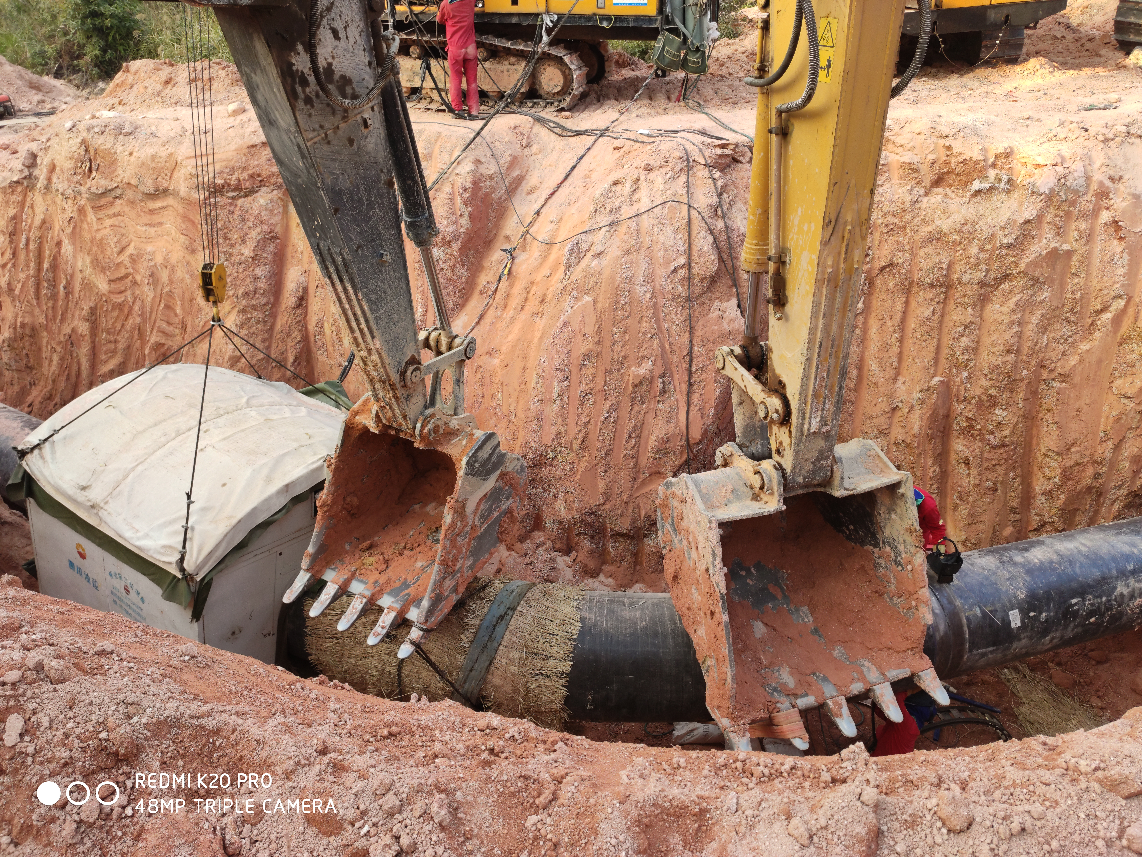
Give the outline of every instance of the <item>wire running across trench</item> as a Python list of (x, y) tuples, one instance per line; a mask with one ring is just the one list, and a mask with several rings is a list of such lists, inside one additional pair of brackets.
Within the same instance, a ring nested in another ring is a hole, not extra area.
[[(546, 117), (524, 111), (512, 111), (528, 116), (548, 130), (565, 137), (584, 135), (592, 136), (591, 142), (544, 198), (525, 224), (520, 215), (498, 156), (488, 140), (484, 140), (496, 166), (515, 217), (523, 228), (513, 245), (505, 251), (507, 258), (484, 305), (466, 334), (470, 336), (490, 307), (500, 286), (510, 270), (516, 251), (526, 236), (541, 244), (553, 246), (567, 242), (584, 234), (606, 229), (641, 216), (666, 205), (682, 204), (686, 211), (686, 295), (688, 340), (684, 430), (685, 452), (685, 472), (691, 472), (693, 452), (690, 430), (690, 414), (692, 406), (693, 362), (693, 315), (692, 311), (693, 257), (692, 215), (696, 212), (711, 236), (719, 262), (731, 277), (739, 312), (742, 308), (732, 240), (723, 199), (712, 167), (702, 150), (692, 141), (676, 135), (692, 130), (696, 134), (720, 140), (724, 139), (697, 129), (641, 131), (633, 137), (612, 130), (615, 123), (640, 96), (654, 75), (650, 75), (635, 95), (606, 126), (590, 131), (572, 129)], [(673, 139), (680, 143), (686, 167), (686, 200), (664, 200), (645, 209), (622, 218), (582, 230), (566, 238), (550, 241), (535, 235), (531, 229), (541, 211), (599, 140), (604, 137), (647, 144), (654, 138)], [(727, 264), (715, 231), (706, 217), (691, 201), (692, 161), (689, 146), (693, 146), (706, 167), (722, 219), (729, 260)]]

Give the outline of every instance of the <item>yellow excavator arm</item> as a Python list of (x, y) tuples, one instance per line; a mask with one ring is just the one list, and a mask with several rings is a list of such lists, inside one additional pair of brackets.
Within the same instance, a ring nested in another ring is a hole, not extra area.
[(911, 680), (939, 699), (947, 699), (922, 649), (929, 615), (925, 565), (910, 475), (895, 469), (872, 441), (858, 439), (838, 444), (838, 429), (877, 168), (898, 46), (905, 0), (763, 0), (757, 66), (748, 82), (759, 88), (744, 267), (750, 277), (742, 341), (717, 350), (715, 366), (732, 380), (737, 440), (718, 449), (715, 470), (669, 479), (660, 491), (659, 514), (668, 585), (697, 651), (707, 681), (707, 704), (731, 744), (746, 750), (751, 737), (782, 737), (808, 747), (799, 710), (823, 705), (845, 734), (856, 735), (845, 697), (869, 695), (892, 721), (902, 719), (893, 684)]

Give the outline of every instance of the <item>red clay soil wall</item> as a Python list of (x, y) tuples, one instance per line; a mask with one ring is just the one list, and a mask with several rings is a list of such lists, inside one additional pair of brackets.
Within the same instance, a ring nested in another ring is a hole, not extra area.
[[(1016, 67), (927, 71), (892, 108), (881, 163), (863, 297), (851, 359), (842, 436), (870, 436), (940, 500), (954, 538), (975, 547), (1140, 514), (1138, 408), (1142, 387), (1137, 295), (1142, 265), (1141, 74), (1106, 47), (1107, 35), (1091, 31), (1078, 60), (1036, 58)], [(493, 298), (504, 256), (532, 212), (591, 139), (558, 137), (523, 116), (498, 118), (433, 194), (441, 231), (437, 254), (455, 324), (466, 331), (493, 297), (474, 332), (480, 346), (469, 373), (469, 408), (528, 462), (535, 541), (572, 557), (572, 577), (599, 577), (598, 585), (663, 587), (652, 502), (661, 480), (685, 468), (688, 425), (692, 468), (709, 466), (714, 449), (732, 435), (727, 382), (714, 376), (712, 353), (737, 337), (740, 323), (731, 278), (718, 260), (726, 239), (710, 174), (720, 189), (735, 249), (741, 246), (750, 152), (747, 144), (673, 101), (675, 81), (655, 81), (617, 128), (706, 128), (726, 141), (697, 136), (601, 140), (543, 210), (532, 232), (555, 246), (524, 240)], [(0, 400), (43, 417), (91, 386), (162, 356), (205, 326), (208, 314), (194, 286), (201, 254), (182, 66), (138, 61), (125, 68), (101, 98), (72, 106), (38, 127), (0, 132)], [(220, 66), (214, 72), (221, 228), (232, 288), (223, 315), (230, 324), (309, 379), (335, 377), (349, 342), (316, 269), (251, 109), (229, 116), (227, 103), (248, 104), (234, 71)], [(699, 97), (739, 128), (752, 128), (751, 94), (730, 74), (749, 49), (749, 36), (724, 45), (726, 76), (706, 78)], [(435, 176), (469, 136), (472, 128), (435, 112), (413, 111), (426, 172)], [(566, 122), (595, 129), (611, 119), (646, 73), (635, 64), (615, 76)], [(687, 265), (687, 209), (678, 202), (566, 241), (576, 233), (685, 196), (690, 157), (692, 255)], [(1032, 54), (1066, 42), (1062, 24), (1042, 30)], [(245, 365), (225, 344), (214, 359), (236, 370)], [(259, 357), (254, 363), (273, 378), (288, 378)]]

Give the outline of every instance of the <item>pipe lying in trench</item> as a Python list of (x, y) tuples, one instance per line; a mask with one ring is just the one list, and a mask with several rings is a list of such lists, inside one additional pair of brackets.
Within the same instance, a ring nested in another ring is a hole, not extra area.
[[(944, 680), (982, 668), (998, 666), (1142, 626), (1142, 517), (1127, 520), (965, 553), (963, 566), (951, 584), (930, 584), (933, 623), (928, 627), (924, 650)], [(609, 722), (666, 722), (707, 720), (704, 679), (691, 642), (668, 594), (585, 592), (579, 603), (579, 625), (567, 678), (564, 705), (572, 720)], [(16, 458), (4, 456), (41, 422), (0, 403), (0, 497)], [(305, 653), (303, 638), (306, 618), (291, 623), (291, 649), (297, 654)], [(336, 671), (324, 664), (328, 676)]]
[[(963, 567), (950, 584), (930, 583), (933, 622), (928, 629), (924, 650), (944, 680), (984, 667), (997, 666), (1132, 629), (1142, 624), (1142, 517), (1129, 520), (965, 553)], [(707, 720), (704, 679), (691, 642), (668, 594), (585, 592), (578, 604), (580, 621), (567, 678), (564, 705), (571, 720), (602, 722), (667, 722)], [(329, 658), (317, 665), (329, 678), (336, 678), (337, 664)], [(304, 643), (295, 639), (290, 647), (297, 652)]]
[(5, 485), (19, 462), (13, 448), (43, 422), (39, 419), (25, 414), (0, 402), (0, 500), (21, 509), (25, 508), (23, 501), (12, 501), (7, 497)]

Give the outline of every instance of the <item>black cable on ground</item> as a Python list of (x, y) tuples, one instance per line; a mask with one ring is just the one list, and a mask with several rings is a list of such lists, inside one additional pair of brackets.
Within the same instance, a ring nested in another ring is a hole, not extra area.
[(683, 104), (691, 109), (704, 115), (712, 121), (724, 129), (740, 136), (747, 140), (751, 145), (755, 142), (753, 136), (734, 128), (707, 110), (705, 105), (693, 98), (683, 100)]
[(577, 6), (580, 0), (574, 0), (570, 8), (558, 20), (552, 30), (541, 38), (542, 18), (537, 26), (537, 34), (529, 60), (511, 90), (505, 93), (469, 140), (433, 180), (428, 186), (429, 192), (440, 182), (473, 143), (484, 131), (495, 117), (514, 101), (525, 81), (529, 80), (539, 57), (540, 48), (545, 48)]
[(915, 52), (909, 66), (896, 84), (891, 87), (890, 98), (895, 98), (903, 92), (919, 71), (924, 62), (931, 35), (933, 20), (931, 8), (931, 0), (918, 0), (921, 17), (921, 30)]
[[(584, 229), (564, 238), (550, 241), (539, 237), (529, 230), (525, 235), (538, 243), (550, 246), (557, 246), (585, 234), (605, 229), (639, 217), (670, 204), (687, 205), (681, 199), (667, 199), (639, 211), (615, 220)], [(484, 143), (492, 156), (517, 222), (522, 226), (526, 225), (515, 204), (511, 189), (498, 156), (488, 140), (484, 139)], [(716, 232), (702, 211), (695, 206), (694, 210), (712, 237), (722, 268), (736, 280), (736, 269), (731, 257), (730, 263), (723, 256)], [(600, 136), (645, 145), (650, 144), (654, 138), (646, 134), (634, 134), (628, 135), (623, 132), (608, 131)], [(550, 120), (568, 133), (558, 136), (585, 136), (598, 133), (607, 129), (597, 129), (586, 131), (568, 128)], [(681, 133), (701, 133), (698, 129), (662, 130), (663, 135)], [(434, 124), (451, 127), (447, 123), (424, 120), (414, 124)], [(732, 241), (727, 237), (727, 246), (732, 254)], [(721, 204), (720, 192), (715, 185), (715, 191)], [(712, 173), (712, 168), (703, 156), (704, 161)], [(723, 225), (728, 226), (724, 217)]]
[(718, 117), (708, 111), (703, 103), (693, 97), (705, 75), (697, 76), (691, 90), (684, 94), (682, 103), (690, 109), (700, 113), (724, 129), (744, 138), (752, 145), (754, 141), (753, 136), (734, 128)]
[(461, 700), (472, 710), (480, 710), (478, 706), (466, 697), (431, 658), (418, 642), (412, 642), (413, 648), (421, 658), (439, 678), (449, 686), (457, 697)]
[[(548, 246), (559, 246), (583, 235), (613, 227), (642, 216), (665, 206), (674, 204), (688, 207), (700, 218), (713, 240), (720, 265), (725, 271), (733, 276), (733, 268), (726, 260), (717, 241), (716, 233), (709, 221), (701, 210), (682, 199), (667, 199), (653, 204), (646, 208), (623, 217), (581, 230), (567, 237), (555, 240), (542, 239), (529, 230), (524, 234), (538, 243)], [(523, 222), (510, 195), (510, 186), (508, 192), (509, 201), (518, 220), (523, 226)], [(507, 181), (497, 159), (496, 163), (506, 188)]]
[[(722, 195), (717, 185), (715, 173), (704, 153), (700, 147), (695, 146), (696, 152), (700, 155), (707, 170), (708, 175), (721, 215), (727, 247), (727, 254), (730, 260), (730, 272), (735, 294), (738, 310), (744, 315), (737, 275), (735, 257), (729, 225)], [(711, 230), (711, 235), (717, 247), (717, 238)], [(685, 147), (687, 141), (683, 138), (679, 138)]]
[(470, 336), (492, 303), (500, 285), (510, 270), (514, 253), (524, 238), (531, 234), (530, 229), (547, 203), (562, 186), (606, 131), (614, 125), (638, 99), (654, 76), (653, 72), (646, 79), (632, 98), (592, 140), (586, 149), (579, 155), (560, 179), (550, 190), (534, 211), (530, 219), (512, 246), (506, 252), (507, 258), (485, 304), (465, 335)]

